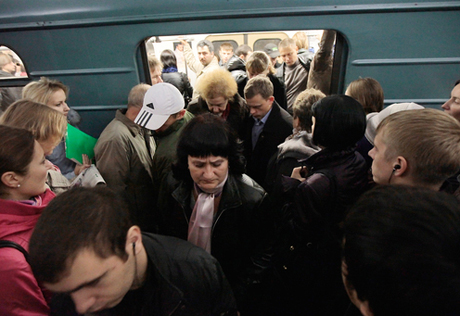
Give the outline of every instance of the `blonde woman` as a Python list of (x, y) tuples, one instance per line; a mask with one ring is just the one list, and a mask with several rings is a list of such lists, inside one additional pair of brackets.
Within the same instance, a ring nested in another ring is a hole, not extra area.
[[(69, 108), (66, 102), (69, 91), (69, 88), (62, 83), (56, 80), (51, 80), (43, 76), (39, 81), (35, 81), (28, 84), (24, 87), (22, 95), (23, 99), (29, 99), (36, 102), (44, 104), (57, 111), (63, 114), (71, 125), (75, 126), (80, 122), (80, 118), (77, 112)], [(63, 175), (68, 179), (72, 179), (86, 168), (76, 164), (65, 156), (65, 143), (63, 140), (56, 148), (52, 155), (47, 157), (51, 162), (59, 167)]]

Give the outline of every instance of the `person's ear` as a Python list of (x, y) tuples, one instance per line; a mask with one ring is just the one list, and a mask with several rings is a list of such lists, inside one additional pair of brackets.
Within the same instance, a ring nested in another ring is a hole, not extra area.
[(128, 230), (126, 240), (126, 249), (127, 253), (131, 253), (131, 251), (135, 251), (137, 255), (140, 252), (143, 247), (142, 240), (142, 236), (140, 228), (138, 226), (134, 225)]
[(23, 177), (19, 175), (12, 171), (8, 171), (8, 172), (3, 173), (1, 177), (1, 180), (4, 185), (10, 188), (16, 188), (20, 187), (20, 181), (21, 181)]
[(408, 163), (406, 159), (402, 156), (398, 156), (396, 159), (396, 162), (393, 167), (394, 169), (394, 176), (400, 177), (404, 175), (407, 175), (408, 171)]
[(176, 120), (180, 120), (181, 119), (185, 116), (186, 112), (185, 108), (184, 110), (183, 108), (178, 114), (177, 112), (176, 119)]

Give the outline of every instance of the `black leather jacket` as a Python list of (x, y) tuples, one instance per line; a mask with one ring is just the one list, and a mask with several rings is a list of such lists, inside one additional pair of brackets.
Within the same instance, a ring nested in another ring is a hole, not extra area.
[(171, 84), (175, 86), (181, 93), (184, 97), (184, 101), (186, 98), (191, 99), (193, 93), (193, 89), (186, 75), (187, 74), (176, 72), (170, 72), (168, 73), (162, 73), (161, 77), (163, 81)]
[[(217, 213), (213, 224), (211, 242), (211, 253), (219, 262), (234, 291), (239, 308), (241, 296), (244, 296), (245, 289), (248, 284), (248, 279), (255, 280), (268, 268), (269, 263), (266, 259), (266, 251), (271, 243), (274, 231), (274, 223), (267, 194), (259, 185), (246, 175), (240, 176), (229, 174), (222, 193)], [(159, 233), (166, 235), (187, 239), (189, 220), (191, 216), (193, 207), (192, 198), (193, 183), (175, 180), (171, 173), (167, 178), (158, 199), (157, 208), (161, 216)]]

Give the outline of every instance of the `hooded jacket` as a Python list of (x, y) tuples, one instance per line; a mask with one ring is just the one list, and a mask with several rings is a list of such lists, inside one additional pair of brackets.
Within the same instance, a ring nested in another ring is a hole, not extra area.
[[(12, 248), (0, 248), (0, 315), (5, 316), (28, 316), (49, 315), (49, 309), (45, 295), (36, 280), (30, 267), (23, 254), (19, 250)], [(42, 205), (38, 206), (25, 204), (17, 201), (0, 199), (0, 239), (12, 241), (20, 245), (27, 251), (31, 235), (37, 221), (46, 205), (56, 196), (48, 188), (44, 193), (39, 196), (42, 200)]]

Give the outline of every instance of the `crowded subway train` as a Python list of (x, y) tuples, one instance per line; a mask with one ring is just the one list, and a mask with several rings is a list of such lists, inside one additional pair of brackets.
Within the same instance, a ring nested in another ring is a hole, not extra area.
[[(19, 0), (1, 4), (0, 24), (0, 315), (284, 315), (343, 316), (364, 315), (460, 315), (459, 203), (460, 139), (460, 46), (458, 39), (460, 1), (345, 0), (239, 1), (119, 1)], [(69, 157), (73, 134), (83, 138), (92, 156)], [(379, 101), (362, 96), (374, 93)]]

